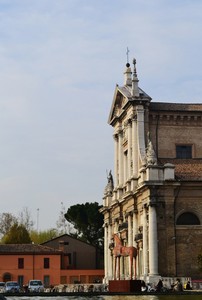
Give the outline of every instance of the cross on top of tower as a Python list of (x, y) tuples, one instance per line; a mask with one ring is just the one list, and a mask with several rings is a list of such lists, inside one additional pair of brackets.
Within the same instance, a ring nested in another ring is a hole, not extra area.
[(127, 54), (127, 62), (126, 66), (129, 67), (130, 66), (129, 61), (129, 52), (130, 52), (127, 46), (126, 56)]

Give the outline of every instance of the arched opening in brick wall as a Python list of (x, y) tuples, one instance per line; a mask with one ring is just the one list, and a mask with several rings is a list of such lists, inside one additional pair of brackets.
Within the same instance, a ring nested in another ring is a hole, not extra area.
[(189, 212), (185, 212), (183, 213), (177, 218), (176, 225), (200, 225), (200, 221), (198, 217), (193, 213)]

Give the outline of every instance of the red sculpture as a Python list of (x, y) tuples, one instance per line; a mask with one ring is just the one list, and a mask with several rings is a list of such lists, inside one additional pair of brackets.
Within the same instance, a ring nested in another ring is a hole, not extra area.
[(114, 268), (114, 279), (116, 279), (117, 271), (117, 257), (118, 259), (118, 280), (120, 280), (120, 257), (123, 256), (125, 257), (128, 256), (130, 257), (130, 268), (131, 266), (130, 273), (130, 278), (132, 281), (132, 276), (133, 262), (134, 264), (134, 279), (136, 279), (136, 262), (137, 250), (135, 247), (131, 246), (125, 247), (127, 246), (123, 246), (121, 240), (117, 234), (114, 234), (113, 237), (114, 243), (113, 254), (115, 259)]

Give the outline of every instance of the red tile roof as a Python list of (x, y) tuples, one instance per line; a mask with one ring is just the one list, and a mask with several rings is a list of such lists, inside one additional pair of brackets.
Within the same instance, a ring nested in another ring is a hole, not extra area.
[(202, 159), (167, 159), (163, 158), (165, 159), (159, 159), (159, 161), (161, 164), (170, 163), (174, 165), (175, 167), (175, 174), (178, 179), (183, 180), (193, 180), (202, 181)]
[(44, 246), (43, 246), (36, 244), (0, 244), (0, 255), (3, 254), (21, 254), (19, 253), (28, 254), (32, 253), (37, 254), (61, 254), (61, 251), (59, 250)]

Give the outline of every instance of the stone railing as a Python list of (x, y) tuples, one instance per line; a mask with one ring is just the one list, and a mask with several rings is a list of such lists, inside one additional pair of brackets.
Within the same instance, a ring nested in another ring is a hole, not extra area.
[(44, 291), (49, 292), (59, 292), (57, 293), (64, 292), (85, 292), (106, 292), (108, 291), (108, 286), (104, 284), (99, 284), (95, 283), (89, 284), (84, 284), (81, 283), (77, 284), (62, 284), (55, 286), (52, 288), (48, 288)]

